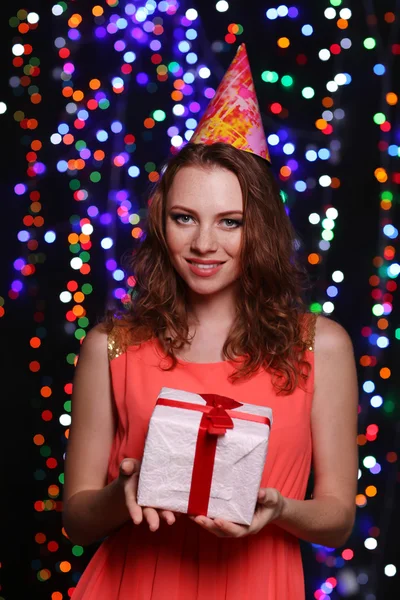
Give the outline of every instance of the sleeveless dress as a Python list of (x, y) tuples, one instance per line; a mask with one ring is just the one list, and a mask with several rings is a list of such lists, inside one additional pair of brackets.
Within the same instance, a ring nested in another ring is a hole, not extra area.
[[(304, 579), (299, 540), (272, 522), (264, 527), (259, 533), (241, 538), (218, 538), (182, 514), (172, 526), (162, 522), (157, 532), (150, 532), (146, 522), (138, 526), (129, 521), (106, 538), (93, 556), (82, 575), (72, 596), (75, 600), (305, 600)], [(117, 429), (110, 455), (108, 469), (108, 484), (118, 476), (120, 462), (127, 457), (142, 458), (149, 420), (161, 387), (165, 386), (197, 393), (214, 393), (227, 396), (242, 402), (270, 406), (273, 411), (273, 422), (261, 487), (275, 487), (286, 497), (304, 500), (311, 464), (312, 449), (310, 416), (314, 385), (314, 343), (316, 315), (306, 314), (305, 335), (308, 346), (305, 357), (311, 364), (312, 368), (304, 390), (298, 387), (290, 396), (277, 396), (271, 381), (271, 375), (261, 370), (246, 381), (231, 384), (226, 377), (235, 369), (230, 360), (213, 363), (193, 363), (178, 359), (177, 367), (168, 372), (159, 368), (164, 356), (160, 342), (154, 338), (137, 346), (129, 345), (122, 327), (116, 326), (109, 335), (108, 346), (113, 393), (118, 417)]]

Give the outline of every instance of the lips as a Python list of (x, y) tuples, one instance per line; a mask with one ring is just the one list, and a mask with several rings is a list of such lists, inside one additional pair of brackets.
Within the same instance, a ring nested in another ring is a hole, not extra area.
[(222, 264), (226, 261), (207, 260), (187, 259), (186, 258), (187, 262), (188, 262), (195, 265), (199, 264), (202, 265), (212, 265), (216, 264), (217, 265)]

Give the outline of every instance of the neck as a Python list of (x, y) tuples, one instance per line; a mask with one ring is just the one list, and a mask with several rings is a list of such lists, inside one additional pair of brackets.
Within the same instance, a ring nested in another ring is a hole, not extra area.
[(226, 329), (230, 328), (236, 316), (236, 297), (231, 288), (228, 288), (216, 294), (204, 295), (194, 294), (190, 289), (187, 294), (189, 325), (196, 328), (216, 330)]

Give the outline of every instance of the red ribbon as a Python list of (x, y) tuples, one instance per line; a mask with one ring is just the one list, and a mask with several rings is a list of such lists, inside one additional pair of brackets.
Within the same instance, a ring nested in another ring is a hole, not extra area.
[(187, 402), (181, 402), (174, 399), (164, 398), (159, 398), (155, 404), (195, 411), (203, 413), (199, 426), (188, 505), (188, 514), (199, 515), (207, 515), (214, 466), (218, 435), (224, 435), (227, 429), (234, 429), (233, 418), (261, 423), (270, 426), (270, 418), (231, 410), (244, 405), (228, 397), (215, 394), (198, 394), (205, 400), (207, 405), (194, 404)]

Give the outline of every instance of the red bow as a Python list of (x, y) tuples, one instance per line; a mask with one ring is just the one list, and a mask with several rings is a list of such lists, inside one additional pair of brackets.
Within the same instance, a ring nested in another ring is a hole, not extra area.
[(215, 394), (199, 394), (206, 402), (208, 406), (212, 406), (212, 410), (205, 414), (204, 414), (203, 418), (207, 423), (207, 430), (209, 434), (216, 435), (224, 435), (227, 429), (234, 429), (234, 422), (226, 411), (242, 406), (243, 404), (227, 397)]

